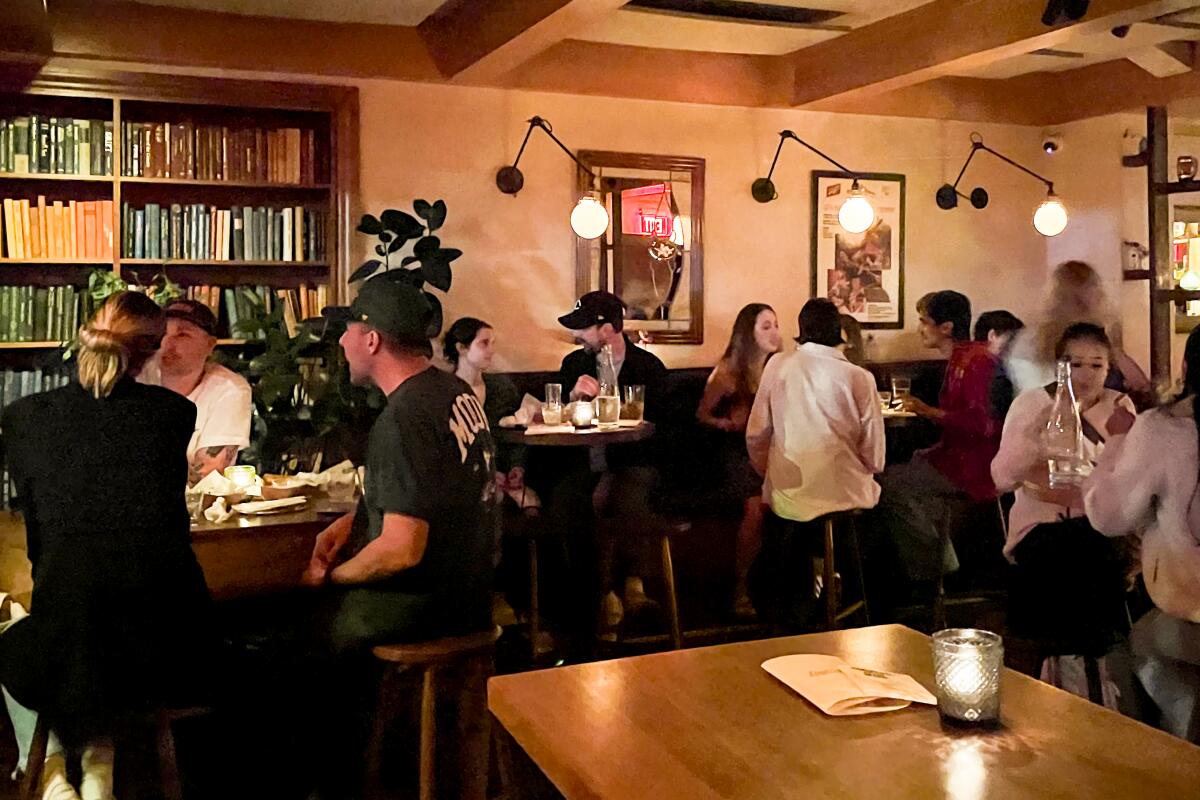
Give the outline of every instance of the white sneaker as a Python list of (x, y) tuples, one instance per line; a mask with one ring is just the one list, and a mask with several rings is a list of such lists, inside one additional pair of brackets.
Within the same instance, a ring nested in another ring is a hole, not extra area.
[(609, 591), (602, 599), (600, 613), (600, 622), (602, 628), (608, 630), (615, 629), (622, 622), (624, 614), (622, 603), (615, 591)]
[(84, 748), (81, 759), (82, 773), (79, 797), (83, 800), (115, 800), (113, 796), (113, 774), (114, 750), (111, 744), (94, 744)]
[(80, 800), (80, 796), (69, 782), (67, 776), (65, 758), (63, 754), (57, 753), (46, 757), (42, 771), (39, 788), (40, 797), (44, 800)]

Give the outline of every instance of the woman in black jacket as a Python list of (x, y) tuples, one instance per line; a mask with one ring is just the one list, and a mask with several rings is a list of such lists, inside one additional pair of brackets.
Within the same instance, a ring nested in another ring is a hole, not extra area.
[(79, 794), (87, 800), (112, 798), (112, 732), (118, 717), (161, 706), (201, 669), (208, 639), (208, 593), (190, 544), (189, 519), (184, 497), (187, 475), (186, 449), (197, 414), (193, 403), (169, 390), (137, 383), (133, 378), (157, 348), (165, 327), (162, 311), (145, 295), (129, 292), (111, 297), (79, 332), (78, 379), (63, 388), (28, 397), (11, 404), (0, 419), (8, 464), (25, 524), (34, 584), (30, 616), (14, 625), (0, 640), (0, 682), (19, 703), (44, 715), (54, 733), (42, 778), (42, 797), (67, 800), (76, 796), (66, 777), (63, 749), (82, 748), (83, 771)]

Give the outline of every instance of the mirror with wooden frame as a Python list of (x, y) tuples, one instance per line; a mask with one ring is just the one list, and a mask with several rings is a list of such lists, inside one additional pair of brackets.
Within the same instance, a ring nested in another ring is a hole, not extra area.
[(581, 169), (577, 171), (580, 194), (598, 189), (611, 218), (606, 234), (594, 240), (579, 239), (576, 251), (577, 295), (603, 288), (620, 296), (628, 306), (625, 327), (631, 338), (657, 344), (699, 344), (703, 342), (703, 257), (704, 159), (698, 158), (583, 150), (577, 153), (579, 160), (596, 174), (595, 180)]

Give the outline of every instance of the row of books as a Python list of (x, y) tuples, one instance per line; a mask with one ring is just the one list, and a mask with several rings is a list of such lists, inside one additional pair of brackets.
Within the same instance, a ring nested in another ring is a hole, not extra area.
[(279, 129), (249, 128), (240, 129), (211, 125), (196, 125), (190, 121), (180, 122), (122, 122), (122, 175), (134, 177), (188, 179), (219, 181), (256, 182), (312, 185), (324, 171), (318, 167), (317, 135), (312, 129), (286, 128)]
[(104, 120), (78, 119), (33, 115), (0, 120), (0, 173), (29, 174), (60, 174), (86, 176), (108, 176), (113, 174), (113, 122)]
[(82, 258), (111, 259), (113, 255), (112, 229), (113, 201), (60, 201), (47, 202), (45, 196), (39, 195), (35, 204), (28, 199), (4, 198), (0, 204), (0, 225), (3, 233), (2, 240), (3, 254), (9, 258), (52, 258), (73, 259)]
[[(226, 287), (202, 285), (186, 287), (186, 298), (202, 302), (210, 308), (219, 322), (223, 322), (231, 337), (238, 338), (248, 338), (238, 325), (242, 321), (255, 318), (259, 314), (269, 314), (282, 303), (284, 325), (289, 336), (296, 336), (300, 320), (320, 315), (322, 309), (329, 304), (328, 289), (327, 285), (307, 286), (292, 289), (257, 286)], [(247, 292), (252, 293), (256, 299), (247, 296)]]
[(151, 202), (137, 209), (127, 203), (122, 206), (122, 258), (178, 259), (202, 259), (216, 261), (243, 261), (320, 262), (326, 258), (326, 212), (310, 210), (300, 207), (275, 208), (240, 206), (224, 209), (198, 204), (162, 206)]
[(0, 342), (40, 342), (49, 341), (62, 342), (73, 339), (81, 321), (82, 312), (81, 304), (87, 291), (70, 285), (54, 286), (29, 286), (1, 285), (0, 290)]
[[(70, 375), (64, 368), (51, 372), (36, 369), (34, 370), (0, 370), (0, 408), (26, 396), (61, 387), (69, 383)], [(0, 458), (0, 508), (9, 508), (13, 497), (11, 484), (6, 468)]]

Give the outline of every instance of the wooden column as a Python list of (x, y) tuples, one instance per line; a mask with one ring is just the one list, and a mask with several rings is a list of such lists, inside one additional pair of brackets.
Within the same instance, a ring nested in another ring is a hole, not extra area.
[(1171, 334), (1171, 302), (1160, 293), (1172, 289), (1171, 236), (1171, 221), (1168, 195), (1160, 189), (1168, 183), (1167, 150), (1168, 125), (1167, 112), (1164, 107), (1149, 107), (1147, 111), (1147, 195), (1150, 275), (1149, 286), (1151, 379), (1156, 390), (1170, 384)]

